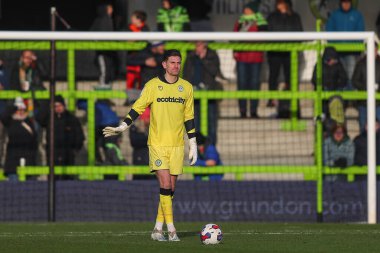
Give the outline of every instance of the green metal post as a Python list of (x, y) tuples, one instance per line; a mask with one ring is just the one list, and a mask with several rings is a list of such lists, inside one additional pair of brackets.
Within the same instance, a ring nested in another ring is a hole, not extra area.
[(200, 100), (200, 118), (201, 126), (200, 124), (201, 129), (200, 130), (203, 135), (208, 136), (208, 101), (207, 97), (202, 97)]
[(87, 101), (87, 114), (88, 134), (87, 138), (88, 142), (88, 165), (95, 165), (95, 97), (90, 97)]
[(75, 53), (74, 49), (69, 49), (67, 52), (67, 75), (68, 89), (70, 93), (70, 95), (68, 99), (68, 107), (69, 111), (75, 111), (75, 93), (76, 89), (75, 80)]
[[(292, 94), (296, 94), (298, 91), (298, 51), (292, 49), (291, 54), (291, 80), (290, 89), (292, 93)], [(291, 101), (291, 107), (290, 105), (291, 111), (291, 121), (292, 129), (296, 129), (297, 127), (297, 117), (298, 105), (297, 107), (298, 102), (297, 98), (292, 98)]]
[(322, 118), (321, 120), (322, 112), (322, 64), (321, 53), (322, 49), (320, 40), (318, 42), (317, 57), (317, 74), (316, 72), (317, 80), (316, 90), (317, 92), (317, 99), (315, 100), (314, 115), (316, 119), (316, 129), (315, 152), (315, 156), (316, 154), (315, 160), (317, 168), (317, 221), (322, 223), (323, 219), (323, 145), (322, 141), (323, 139)]

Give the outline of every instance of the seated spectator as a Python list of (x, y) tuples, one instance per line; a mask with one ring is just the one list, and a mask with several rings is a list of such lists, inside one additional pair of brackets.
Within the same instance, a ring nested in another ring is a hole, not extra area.
[(105, 139), (105, 158), (104, 165), (115, 165), (113, 166), (120, 165), (128, 165), (128, 163), (123, 156), (120, 147), (121, 142), (122, 144), (122, 135), (117, 135), (115, 136), (109, 137)]
[[(132, 158), (133, 156), (133, 165), (149, 165), (149, 150), (147, 145), (148, 139), (149, 128), (150, 120), (150, 110), (148, 107), (140, 116), (136, 122), (131, 127), (129, 131), (129, 136), (131, 144), (133, 151)], [(154, 179), (156, 175), (147, 175), (133, 175), (133, 179)]]
[[(260, 90), (261, 65), (264, 60), (264, 52), (246, 51), (238, 51), (234, 53), (234, 57), (237, 63), (237, 76), (238, 90)], [(251, 2), (250, 2), (244, 6), (243, 13), (235, 24), (234, 29), (235, 32), (253, 32), (266, 31), (268, 27), (267, 22), (259, 10), (260, 1), (256, 0)], [(258, 100), (249, 100), (250, 116), (253, 118), (258, 118), (257, 114)], [(247, 118), (247, 99), (243, 100), (239, 100), (239, 109), (241, 118)]]
[[(354, 139), (355, 149), (354, 164), (360, 166), (367, 166), (368, 156), (367, 158), (368, 153), (367, 148), (367, 143), (368, 139), (367, 134), (367, 123), (365, 126), (365, 130), (362, 132)], [(376, 121), (376, 165), (379, 166), (380, 164), (380, 133), (379, 135), (380, 123), (378, 119)]]
[(149, 165), (149, 155), (147, 143), (148, 141), (148, 136), (150, 120), (150, 110), (148, 107), (143, 114), (141, 114), (136, 123), (132, 125), (130, 129), (129, 134), (131, 145), (133, 149), (133, 165)]
[[(352, 79), (353, 86), (358, 90), (365, 91), (367, 90), (367, 67), (366, 60), (367, 60), (366, 56), (359, 60), (356, 64), (354, 73)], [(367, 119), (367, 104), (366, 100), (362, 100), (358, 102), (359, 120), (360, 131), (363, 133)], [(375, 82), (377, 85), (377, 92), (379, 92), (380, 78), (380, 57), (378, 53), (378, 46), (376, 43), (375, 48)], [(376, 118), (380, 119), (380, 104), (378, 101), (376, 104)]]
[(17, 181), (17, 166), (27, 166), (36, 165), (37, 150), (38, 148), (37, 133), (34, 125), (26, 112), (26, 106), (21, 97), (15, 99), (15, 102), (12, 107), (6, 109), (6, 110), (1, 116), (1, 120), (7, 130), (8, 140), (6, 148), (6, 156), (4, 168), (4, 172), (10, 181)]
[[(342, 64), (339, 60), (339, 56), (334, 47), (326, 47), (323, 54), (322, 61), (322, 84), (323, 90), (330, 91), (337, 91), (346, 90), (348, 83), (348, 79), (347, 74)], [(317, 84), (317, 63), (314, 68), (312, 80), (315, 88)]]
[[(217, 53), (213, 50), (208, 48), (207, 43), (202, 41), (195, 42), (195, 51), (190, 52), (187, 57), (184, 67), (183, 74), (184, 79), (188, 80), (194, 87), (194, 90), (220, 90), (224, 88), (215, 80), (220, 71), (220, 61)], [(208, 100), (208, 130), (210, 141), (215, 146), (217, 142), (217, 124), (219, 111), (218, 108), (218, 100)], [(194, 100), (195, 128), (199, 130), (201, 125), (200, 118), (200, 100)]]
[[(103, 134), (102, 129), (107, 126), (118, 126), (120, 120), (115, 111), (111, 109), (112, 103), (109, 99), (102, 99), (95, 102), (95, 135), (96, 151), (95, 156), (98, 163), (100, 164), (104, 162), (101, 153), (102, 150), (105, 151), (105, 139)], [(79, 109), (87, 111), (87, 100), (79, 100), (77, 104), (78, 108)]]
[[(54, 112), (55, 112), (54, 116), (55, 124), (54, 133), (55, 137), (54, 146), (55, 150), (54, 155), (54, 161), (55, 165), (75, 165), (75, 157), (78, 152), (82, 148), (84, 140), (84, 135), (81, 124), (77, 118), (70, 112), (66, 109), (65, 102), (62, 96), (59, 95), (55, 97)], [(40, 113), (35, 117), (41, 126), (47, 128), (46, 143), (47, 157), (49, 161), (50, 145), (50, 135), (49, 116), (50, 112), (49, 107), (42, 107)]]
[(174, 4), (172, 0), (162, 0), (162, 7), (158, 9), (157, 18), (157, 31), (173, 32), (177, 32), (190, 31), (190, 20), (187, 11), (184, 7)]
[(22, 52), (19, 62), (12, 68), (10, 83), (10, 89), (13, 90), (23, 91), (38, 90), (44, 90), (45, 88), (43, 85), (42, 78), (41, 76), (43, 71), (37, 62), (37, 58), (33, 51), (26, 50)]
[(333, 129), (331, 136), (327, 138), (324, 142), (323, 151), (323, 161), (325, 166), (345, 168), (349, 166), (352, 166), (354, 161), (355, 147), (353, 143), (347, 134), (346, 128), (342, 125), (337, 124)]
[[(198, 158), (194, 166), (203, 166), (205, 167), (222, 165), (222, 163), (218, 152), (216, 148), (213, 144), (209, 143), (208, 138), (202, 135), (202, 134), (198, 132), (197, 131), (196, 136), (198, 147)], [(223, 174), (194, 174), (194, 180), (199, 181), (203, 180), (218, 181), (222, 180), (223, 176)]]

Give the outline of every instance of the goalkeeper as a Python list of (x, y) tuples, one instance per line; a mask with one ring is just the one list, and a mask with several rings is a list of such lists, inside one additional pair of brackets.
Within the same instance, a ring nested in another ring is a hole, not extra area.
[(135, 119), (144, 112), (147, 107), (151, 108), (150, 124), (148, 141), (149, 153), (149, 164), (151, 171), (155, 173), (160, 185), (160, 192), (157, 217), (155, 226), (151, 236), (153, 240), (162, 241), (166, 240), (163, 233), (163, 223), (166, 222), (169, 241), (179, 241), (173, 221), (172, 199), (174, 195), (175, 187), (178, 175), (182, 174), (183, 169), (184, 149), (184, 135), (186, 130), (189, 140), (190, 149), (189, 153), (190, 165), (196, 164), (197, 156), (197, 147), (195, 135), (193, 87), (190, 83), (179, 77), (181, 65), (181, 53), (177, 50), (166, 50), (162, 64), (165, 73), (148, 81), (141, 93), (140, 97), (133, 105), (125, 120), (117, 127), (107, 127), (103, 130), (103, 134), (107, 137), (119, 134), (129, 128)]

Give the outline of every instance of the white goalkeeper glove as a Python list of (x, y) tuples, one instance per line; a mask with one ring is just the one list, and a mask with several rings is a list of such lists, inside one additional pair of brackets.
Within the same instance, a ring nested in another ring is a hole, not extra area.
[(197, 153), (197, 147), (196, 138), (194, 137), (190, 139), (189, 140), (189, 146), (190, 150), (189, 151), (189, 155), (190, 165), (194, 165), (196, 163), (198, 154)]
[(128, 129), (129, 127), (126, 122), (122, 122), (118, 127), (106, 127), (103, 129), (103, 133), (104, 137), (108, 137), (112, 136), (117, 135)]

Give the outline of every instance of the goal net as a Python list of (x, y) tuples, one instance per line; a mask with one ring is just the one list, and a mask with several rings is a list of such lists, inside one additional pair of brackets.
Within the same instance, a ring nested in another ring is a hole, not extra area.
[[(127, 114), (147, 81), (163, 72), (161, 65), (164, 50), (177, 49), (182, 53), (181, 77), (193, 84), (195, 103), (195, 118), (200, 161), (193, 167), (189, 166), (188, 158), (184, 160), (184, 173), (180, 178), (174, 202), (174, 215), (178, 221), (292, 221), (361, 222), (376, 223), (376, 116), (375, 45), (373, 33), (313, 33), (162, 33), (0, 32), (1, 86), (0, 98), (1, 122), (0, 161), (4, 174), (0, 183), (0, 220), (45, 220), (48, 216), (48, 198), (56, 199), (54, 210), (57, 221), (99, 221), (106, 220), (154, 221), (159, 187), (148, 167), (149, 157), (146, 143), (151, 115), (149, 109), (141, 115), (132, 128), (118, 138), (104, 139), (101, 130), (106, 126), (116, 126)], [(49, 88), (55, 86), (54, 156), (55, 192), (48, 191), (50, 125)], [(56, 76), (51, 76), (49, 56), (50, 41), (55, 41)], [(186, 140), (185, 157), (189, 154)]]

